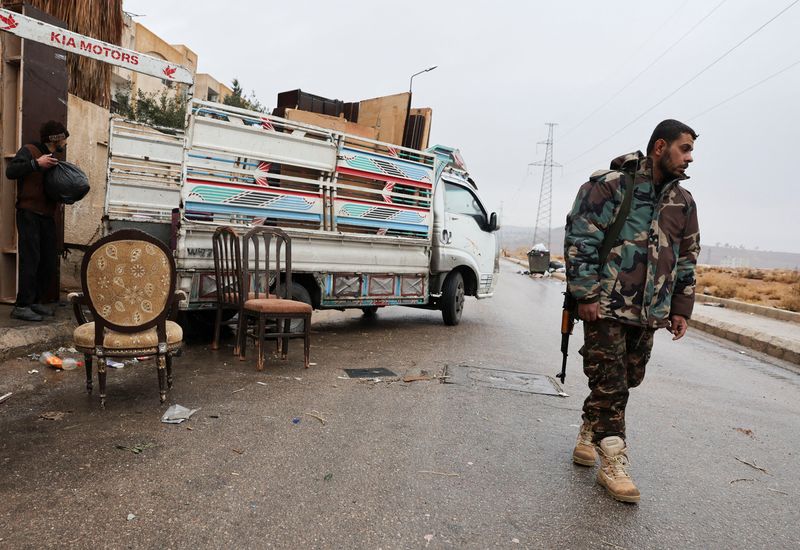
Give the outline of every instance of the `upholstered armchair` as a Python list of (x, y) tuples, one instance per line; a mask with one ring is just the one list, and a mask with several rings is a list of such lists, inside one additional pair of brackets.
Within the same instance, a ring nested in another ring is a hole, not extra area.
[[(69, 294), (79, 325), (73, 334), (75, 347), (84, 354), (86, 370), (86, 385), (88, 393), (92, 392), (92, 362), (96, 357), (101, 406), (105, 405), (106, 391), (106, 361), (110, 358), (152, 357), (156, 362), (161, 403), (165, 402), (167, 389), (172, 387), (172, 359), (181, 349), (183, 336), (181, 327), (174, 321), (179, 301), (188, 299), (182, 291), (175, 293), (176, 271), (173, 254), (164, 243), (144, 232), (130, 229), (118, 231), (99, 240), (86, 251), (81, 268), (82, 293)], [(85, 315), (87, 308), (93, 319), (90, 323)], [(174, 320), (167, 319), (171, 312)]]

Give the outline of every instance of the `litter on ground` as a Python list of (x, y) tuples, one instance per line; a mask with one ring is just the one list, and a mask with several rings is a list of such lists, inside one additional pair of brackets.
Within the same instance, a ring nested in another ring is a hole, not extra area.
[(189, 409), (180, 405), (176, 404), (169, 407), (162, 417), (161, 420), (162, 423), (179, 424), (188, 419), (200, 409)]

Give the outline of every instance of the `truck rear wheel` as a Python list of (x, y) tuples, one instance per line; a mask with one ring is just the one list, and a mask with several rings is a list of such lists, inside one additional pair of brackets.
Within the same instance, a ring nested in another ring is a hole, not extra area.
[[(293, 281), (290, 290), (290, 299), (308, 304), (313, 306), (313, 303), (310, 294), (304, 286), (298, 283)], [(300, 319), (293, 319), (290, 323), (290, 332), (304, 332), (304, 321)], [(283, 295), (281, 291), (278, 295)]]
[(463, 277), (459, 272), (451, 272), (447, 277), (443, 285), (441, 303), (442, 316), (445, 324), (449, 326), (454, 326), (459, 324), (463, 310), (465, 295), (465, 287)]
[(363, 313), (364, 317), (368, 318), (373, 319), (377, 317), (378, 307), (379, 306), (366, 306), (361, 308)]

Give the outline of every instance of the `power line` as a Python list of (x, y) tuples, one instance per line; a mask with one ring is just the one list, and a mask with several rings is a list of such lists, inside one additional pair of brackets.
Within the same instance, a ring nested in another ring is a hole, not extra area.
[(569, 164), (591, 152), (618, 135), (619, 134), (651, 112), (657, 107), (673, 96), (723, 59), (771, 23), (777, 19), (800, 1), (800, 0), (793, 0), (792, 2), (771, 18), (753, 31), (706, 66), (693, 76), (680, 85), (660, 100), (624, 126), (606, 138), (572, 159), (567, 163)]
[(619, 89), (607, 100), (590, 113), (579, 122), (564, 133), (561, 139), (564, 139), (609, 104), (621, 94), (659, 61), (676, 46), (680, 43), (699, 26), (724, 4), (728, 0), (722, 0), (695, 24), (668, 47), (657, 57), (649, 64)]
[(698, 114), (691, 117), (688, 120), (696, 119), (733, 100), (753, 89), (780, 75), (798, 65), (800, 65), (800, 60), (797, 60), (789, 65), (736, 93), (721, 101)]

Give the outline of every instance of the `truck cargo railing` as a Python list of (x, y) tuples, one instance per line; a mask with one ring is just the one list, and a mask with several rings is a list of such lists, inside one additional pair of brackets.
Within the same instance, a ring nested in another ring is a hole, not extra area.
[(165, 128), (161, 128), (122, 119), (115, 118), (110, 121), (109, 152), (105, 214), (112, 220), (140, 221), (159, 223), (170, 223), (173, 209), (179, 207), (180, 202), (184, 138), (183, 132)]
[(187, 222), (215, 225), (244, 225), (274, 224), (283, 227), (375, 235), (391, 235), (429, 239), (432, 224), (431, 199), (437, 160), (434, 155), (216, 103), (193, 100), (184, 161), (183, 216)]

